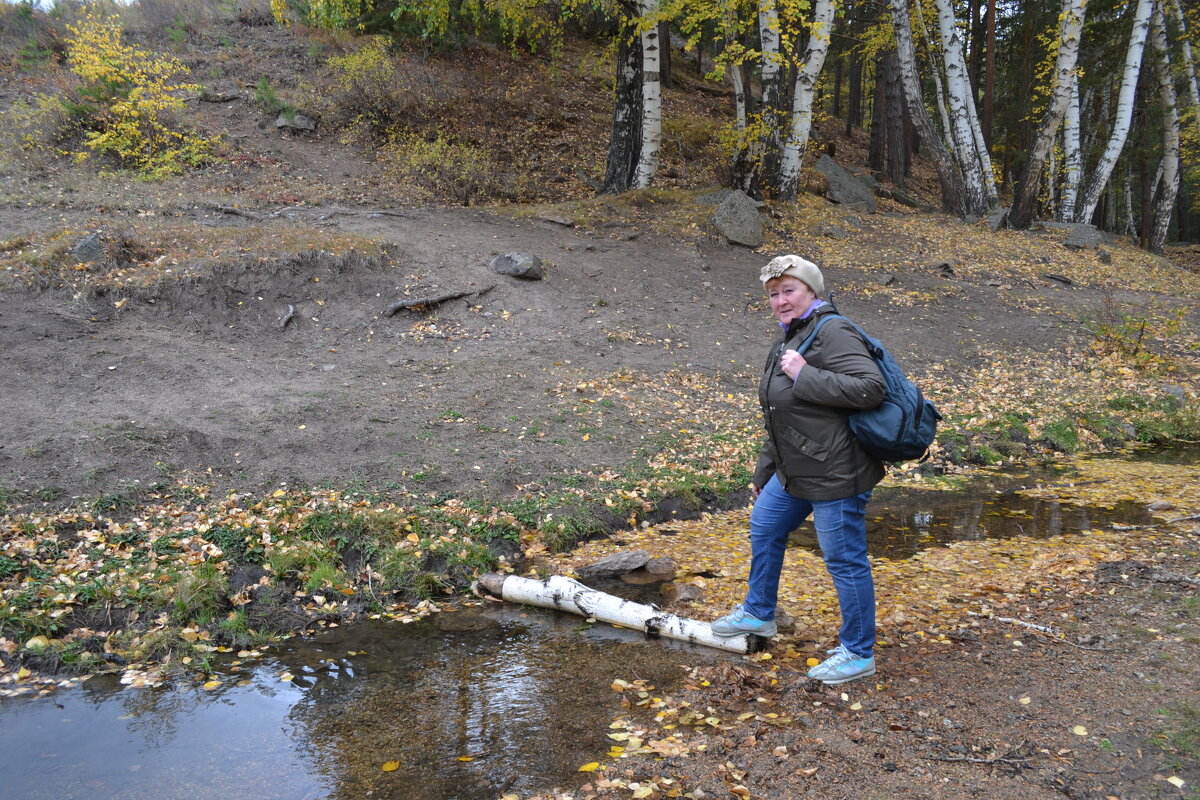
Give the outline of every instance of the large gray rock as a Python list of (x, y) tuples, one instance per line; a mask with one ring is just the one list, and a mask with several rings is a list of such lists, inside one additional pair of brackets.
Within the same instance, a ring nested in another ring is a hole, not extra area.
[(621, 551), (579, 568), (576, 574), (582, 578), (614, 577), (641, 568), (650, 560), (650, 554), (644, 550), (635, 550), (631, 551)]
[(1066, 248), (1075, 249), (1084, 249), (1097, 248), (1102, 244), (1109, 243), (1112, 239), (1111, 235), (1099, 230), (1090, 224), (1081, 223), (1044, 222), (1042, 226), (1049, 229), (1066, 231), (1068, 235), (1063, 244)]
[(754, 248), (761, 246), (764, 240), (764, 223), (756, 202), (743, 192), (734, 190), (729, 192), (714, 212), (712, 220), (719, 233), (732, 243)]
[(275, 123), (276, 129), (285, 129), (298, 132), (311, 133), (315, 131), (317, 124), (315, 120), (303, 114), (297, 112), (280, 114)]
[(663, 585), (659, 590), (668, 604), (699, 602), (703, 600), (705, 596), (704, 590), (695, 584), (670, 582)]
[(95, 232), (85, 237), (75, 244), (71, 251), (72, 255), (80, 262), (92, 262), (101, 258), (104, 254), (104, 245), (99, 233)]
[(1010, 209), (1004, 207), (1000, 207), (992, 210), (987, 216), (987, 221), (989, 228), (992, 232), (998, 232), (1007, 225), (1007, 220)]
[(828, 183), (827, 198), (836, 203), (868, 213), (875, 213), (877, 206), (876, 197), (869, 187), (850, 172), (836, 163), (828, 154), (822, 154), (815, 165), (816, 170), (826, 177)]
[(498, 255), (491, 261), (489, 268), (496, 273), (529, 280), (541, 280), (546, 276), (541, 259), (537, 256), (532, 254), (511, 252)]

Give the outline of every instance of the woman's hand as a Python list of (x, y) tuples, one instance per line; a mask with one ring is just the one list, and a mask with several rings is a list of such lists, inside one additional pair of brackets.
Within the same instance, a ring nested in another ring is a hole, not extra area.
[(752, 483), (748, 485), (753, 499), (757, 499), (759, 497), (761, 489)]
[(808, 362), (803, 355), (794, 350), (789, 350), (783, 353), (780, 361), (780, 365), (783, 371), (794, 381), (799, 372)]

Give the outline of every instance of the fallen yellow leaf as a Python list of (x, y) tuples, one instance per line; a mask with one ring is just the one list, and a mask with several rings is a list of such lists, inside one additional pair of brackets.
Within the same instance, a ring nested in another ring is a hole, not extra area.
[(1027, 696), (1022, 696), (1024, 697), (1019, 698), (1018, 702), (1023, 705), (1027, 705), (1031, 703), (1031, 698)]
[(590, 762), (578, 768), (578, 772), (591, 772), (595, 771), (599, 768), (600, 764), (597, 762)]
[(462, 756), (458, 756), (456, 760), (462, 762), (471, 762), (475, 759), (471, 756), (464, 755)]
[(218, 680), (210, 680), (203, 684), (203, 688), (206, 690), (212, 690), (220, 686), (221, 682)]
[(1076, 735), (1081, 736), (1088, 736), (1088, 731), (1083, 725), (1077, 725), (1072, 728), (1072, 732)]
[(400, 766), (400, 762), (396, 761), (389, 761), (384, 763), (381, 767), (382, 771), (389, 772), (397, 770)]
[(1177, 788), (1182, 788), (1185, 784), (1184, 780), (1176, 776), (1167, 777), (1167, 781)]
[(809, 657), (806, 661), (806, 665), (810, 667), (814, 667), (819, 665), (820, 661), (814, 657)]
[(17, 672), (17, 680), (23, 680), (31, 675), (31, 671), (27, 667), (21, 667)]

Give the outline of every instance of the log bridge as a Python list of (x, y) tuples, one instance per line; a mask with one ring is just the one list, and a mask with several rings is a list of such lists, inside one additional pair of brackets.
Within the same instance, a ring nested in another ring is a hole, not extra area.
[(477, 579), (477, 587), (492, 596), (506, 601), (565, 611), (622, 627), (644, 631), (651, 638), (663, 637), (747, 655), (764, 648), (767, 639), (749, 634), (730, 637), (719, 637), (712, 633), (709, 623), (681, 617), (664, 612), (656, 606), (633, 602), (596, 590), (566, 576), (552, 576), (544, 580), (488, 572)]

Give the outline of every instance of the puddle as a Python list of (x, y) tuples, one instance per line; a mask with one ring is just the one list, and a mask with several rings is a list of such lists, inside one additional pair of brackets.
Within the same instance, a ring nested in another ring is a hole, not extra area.
[[(210, 691), (191, 685), (139, 690), (122, 688), (112, 676), (96, 678), (43, 699), (0, 699), (0, 723), (7, 734), (0, 761), (4, 800), (153, 798), (163, 800), (242, 796), (296, 800), (383, 798), (438, 800), (487, 798), (574, 783), (578, 766), (602, 758), (610, 743), (604, 735), (610, 720), (621, 713), (618, 695), (609, 688), (613, 678), (646, 679), (666, 693), (682, 679), (681, 667), (737, 658), (718, 651), (669, 641), (647, 642), (642, 634), (605, 625), (585, 626), (579, 618), (536, 609), (491, 606), (439, 616), (415, 625), (363, 623), (282, 645), (241, 673), (219, 664), (222, 686)], [(1045, 476), (997, 476), (955, 492), (879, 489), (868, 511), (872, 553), (898, 560), (930, 546), (957, 540), (1067, 534), (1110, 523), (1142, 524), (1148, 521), (1144, 508), (1133, 504), (1108, 510), (1088, 509), (1016, 495), (1017, 488), (1046, 480)], [(623, 596), (652, 603), (659, 586), (624, 586)], [(794, 535), (797, 546), (815, 546), (808, 525)]]
[[(245, 796), (302, 800), (380, 798), (441, 800), (497, 797), (508, 790), (520, 794), (572, 780), (579, 765), (602, 759), (611, 743), (603, 734), (620, 711), (620, 696), (609, 688), (614, 678), (645, 679), (666, 692), (684, 677), (680, 667), (729, 659), (729, 654), (675, 642), (647, 642), (641, 633), (600, 625), (583, 627), (579, 618), (534, 609), (494, 606), (440, 615), (442, 631), (436, 618), (414, 625), (368, 623), (336, 629), (312, 639), (290, 643), (243, 674), (222, 671), (222, 686), (210, 692), (190, 684), (156, 689), (127, 689), (109, 675), (47, 697), (0, 700), (0, 722), (7, 734), (0, 756), (4, 800), (153, 798), (163, 800)], [(278, 677), (284, 670), (296, 676), (289, 684)], [(381, 769), (387, 762), (399, 762), (392, 772)]]
[[(1017, 474), (1000, 473), (979, 478), (963, 489), (950, 491), (920, 490), (904, 487), (876, 489), (867, 510), (869, 550), (872, 555), (897, 560), (908, 558), (924, 549), (957, 541), (1010, 538), (1020, 536), (1043, 538), (1074, 533), (1114, 523), (1125, 525), (1147, 524), (1152, 520), (1144, 506), (1136, 503), (1121, 503), (1111, 508), (1091, 508), (1072, 505), (1045, 498), (1030, 498), (1018, 494), (1019, 490), (1062, 478), (1062, 471), (1048, 470)], [(818, 549), (811, 522), (807, 522), (788, 540), (792, 545)]]

